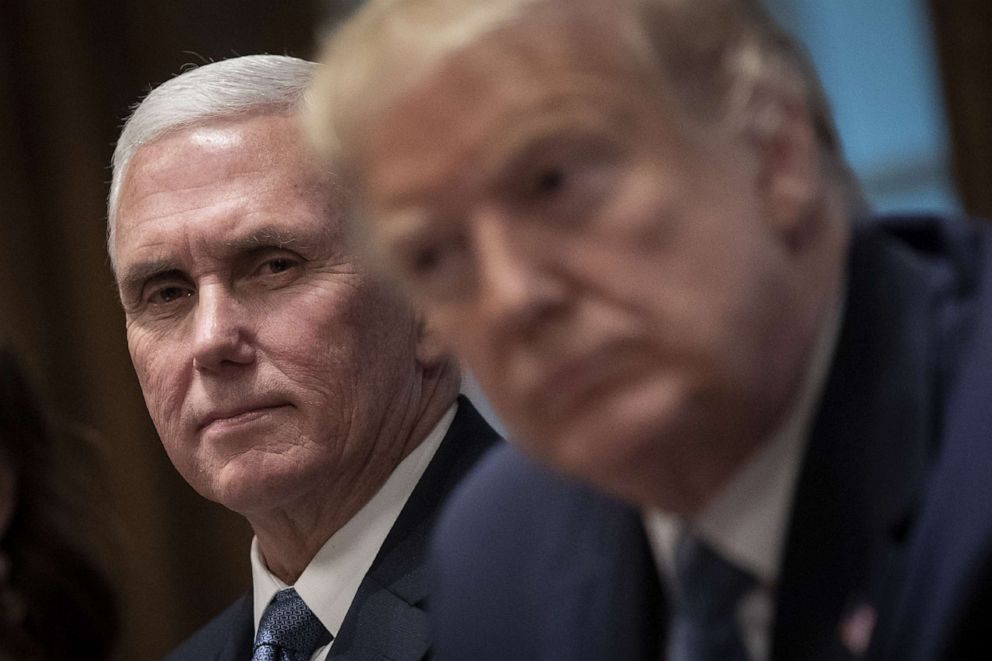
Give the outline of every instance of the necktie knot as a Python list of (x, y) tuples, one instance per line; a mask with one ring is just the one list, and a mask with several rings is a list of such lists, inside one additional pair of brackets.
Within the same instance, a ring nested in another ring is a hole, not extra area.
[(278, 592), (263, 613), (256, 636), (252, 661), (307, 661), (314, 651), (331, 640), (332, 636), (293, 588), (288, 588)]
[(706, 620), (723, 617), (726, 613), (734, 611), (743, 595), (754, 586), (755, 580), (753, 576), (726, 560), (704, 543), (693, 537), (686, 537), (681, 540), (676, 548), (675, 567), (681, 601), (679, 605), (694, 616)]

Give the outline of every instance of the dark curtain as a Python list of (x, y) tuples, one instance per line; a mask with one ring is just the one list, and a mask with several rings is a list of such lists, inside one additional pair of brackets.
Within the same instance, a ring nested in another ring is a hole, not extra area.
[(992, 11), (992, 3), (987, 0), (929, 0), (937, 42), (952, 138), (953, 165), (959, 193), (965, 207), (971, 213), (992, 219), (992, 119)]
[(120, 544), (105, 553), (123, 597), (124, 634), (117, 657), (128, 660), (157, 658), (246, 589), (250, 581), (247, 556), (250, 533), (242, 519), (200, 498), (173, 472), (148, 418), (126, 350), (123, 321), (104, 250), (105, 201), (112, 148), (126, 110), (152, 85), (164, 81), (188, 63), (262, 51), (312, 57), (318, 19), (326, 8), (315, 2), (273, 2), (269, 0), (171, 0), (165, 3), (136, 0), (0, 0), (0, 227), (0, 333), (17, 347), (50, 401), (62, 412), (99, 433), (107, 463), (107, 477)]

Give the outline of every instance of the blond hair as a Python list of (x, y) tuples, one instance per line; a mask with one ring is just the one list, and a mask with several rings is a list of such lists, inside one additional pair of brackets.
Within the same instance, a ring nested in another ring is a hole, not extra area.
[(585, 0), (370, 0), (326, 42), (323, 59), (327, 67), (316, 80), (312, 105), (307, 119), (309, 135), (321, 151), (339, 165), (353, 162), (357, 134), (367, 121), (439, 64), (487, 37), (518, 28), (546, 24), (552, 28), (564, 26), (613, 31), (610, 35), (651, 86), (674, 97), (692, 121), (738, 129), (771, 131), (782, 118), (770, 104), (761, 102), (779, 93), (805, 101), (827, 171), (840, 186), (850, 208), (864, 207), (861, 190), (845, 162), (827, 99), (803, 49), (773, 22), (757, 0), (616, 0), (612, 3)]

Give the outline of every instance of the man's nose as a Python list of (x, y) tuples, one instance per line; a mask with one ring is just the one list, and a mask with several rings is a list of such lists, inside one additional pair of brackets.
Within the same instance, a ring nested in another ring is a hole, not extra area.
[(255, 359), (251, 312), (222, 285), (209, 285), (200, 287), (194, 319), (193, 356), (194, 367), (198, 370), (214, 372), (234, 366), (251, 364)]
[(542, 242), (536, 233), (520, 227), (520, 223), (497, 211), (481, 212), (475, 219), (476, 240), (475, 253), (478, 259), (479, 303), (487, 312), (489, 321), (508, 330), (531, 332), (563, 310), (568, 300), (568, 285), (553, 255), (554, 247)]

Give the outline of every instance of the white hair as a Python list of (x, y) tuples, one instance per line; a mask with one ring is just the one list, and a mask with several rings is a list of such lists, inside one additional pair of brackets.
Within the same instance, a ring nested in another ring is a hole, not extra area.
[(264, 113), (296, 110), (306, 102), (306, 92), (319, 66), (315, 63), (285, 55), (249, 55), (214, 62), (187, 70), (152, 90), (135, 108), (125, 123), (115, 148), (112, 161), (112, 176), (108, 202), (107, 245), (112, 267), (116, 270), (114, 243), (115, 230), (122, 186), (135, 153), (144, 145), (175, 131), (219, 119)]

